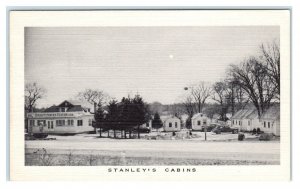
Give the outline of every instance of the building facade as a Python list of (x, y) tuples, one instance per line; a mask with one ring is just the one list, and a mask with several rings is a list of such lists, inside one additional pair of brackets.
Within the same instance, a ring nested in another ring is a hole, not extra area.
[(279, 104), (278, 104), (271, 106), (261, 117), (261, 122), (260, 129), (266, 133), (272, 133), (276, 136), (280, 136), (280, 108)]
[(201, 113), (198, 113), (194, 115), (191, 120), (192, 120), (192, 130), (199, 131), (201, 131), (205, 126), (209, 126), (210, 124), (210, 120), (205, 114)]
[(280, 136), (280, 109), (279, 105), (275, 104), (268, 109), (266, 111), (259, 119), (257, 111), (254, 107), (247, 107), (238, 111), (233, 115), (231, 119), (231, 123), (232, 127), (238, 127), (240, 131), (251, 131), (254, 129), (258, 129), (266, 133), (272, 133), (277, 136)]
[(59, 106), (54, 105), (41, 112), (27, 113), (28, 122), (28, 126), (29, 132), (33, 133), (33, 134), (37, 133), (58, 134), (73, 134), (94, 131), (92, 124), (95, 115), (91, 113), (89, 108), (85, 108), (80, 105), (73, 104), (68, 101), (65, 101), (58, 105)]
[(163, 130), (166, 132), (180, 131), (181, 129), (181, 123), (180, 119), (174, 116), (170, 117), (165, 117), (167, 118), (161, 117), (161, 118), (163, 122)]

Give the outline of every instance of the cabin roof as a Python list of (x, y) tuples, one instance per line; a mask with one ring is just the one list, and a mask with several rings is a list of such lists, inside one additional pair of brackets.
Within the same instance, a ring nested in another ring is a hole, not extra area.
[(192, 119), (196, 119), (198, 117), (202, 115), (202, 117), (207, 117), (206, 114), (202, 113), (197, 113), (193, 115)]
[(253, 119), (259, 117), (257, 116), (257, 112), (255, 108), (256, 107), (249, 106), (247, 107), (246, 107), (242, 109), (241, 109), (234, 114), (231, 118), (232, 119)]
[(58, 105), (53, 105), (50, 107), (45, 109), (43, 112), (59, 112), (59, 108), (62, 107), (68, 107), (67, 113), (68, 112), (75, 112), (82, 111), (87, 112), (87, 108), (82, 107), (82, 105), (80, 104), (75, 105), (72, 103), (66, 100), (64, 101)]

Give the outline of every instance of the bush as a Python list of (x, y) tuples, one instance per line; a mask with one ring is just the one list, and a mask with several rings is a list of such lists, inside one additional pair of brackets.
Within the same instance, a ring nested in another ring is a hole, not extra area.
[(261, 132), (260, 128), (257, 128), (257, 134), (260, 134)]
[(49, 135), (45, 133), (34, 133), (33, 136), (35, 138), (39, 138), (37, 139), (44, 138), (45, 138)]
[(269, 133), (264, 133), (260, 135), (259, 140), (264, 141), (271, 141), (269, 140), (273, 139), (273, 134)]
[(238, 134), (238, 139), (239, 141), (243, 141), (245, 139), (245, 135), (243, 133), (239, 133), (241, 134)]
[(252, 133), (254, 136), (257, 132), (258, 131), (254, 128), (252, 132)]

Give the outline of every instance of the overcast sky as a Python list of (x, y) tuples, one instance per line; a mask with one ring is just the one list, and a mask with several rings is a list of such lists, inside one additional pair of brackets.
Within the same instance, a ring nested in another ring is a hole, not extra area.
[(46, 88), (48, 96), (38, 102), (38, 107), (46, 107), (53, 104), (58, 104), (64, 100), (74, 98), (77, 93), (87, 88), (101, 89), (120, 101), (121, 97), (138, 93), (148, 102), (158, 101), (165, 104), (176, 102), (184, 92), (183, 87), (201, 81), (213, 82), (218, 81), (224, 77), (229, 64), (237, 64), (246, 57), (252, 55), (257, 55), (261, 43), (271, 42), (279, 38), (279, 27), (248, 26), (250, 27), (88, 27), (26, 28), (25, 33), (25, 82), (36, 82)]

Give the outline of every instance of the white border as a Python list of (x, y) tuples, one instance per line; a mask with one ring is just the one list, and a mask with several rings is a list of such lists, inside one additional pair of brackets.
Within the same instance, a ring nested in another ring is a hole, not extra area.
[[(10, 175), (12, 180), (181, 180), (185, 181), (192, 180), (288, 180), (290, 177), (290, 13), (286, 10), (272, 10), (219, 11), (206, 10), (198, 11), (192, 11), (66, 11), (22, 11), (10, 13), (10, 93), (10, 110), (11, 114), (10, 121)], [(24, 166), (24, 135), (23, 131), (24, 115), (23, 107), (24, 87), (24, 27), (45, 26), (51, 26), (55, 27), (64, 26), (173, 26), (253, 26), (256, 25), (280, 25), (281, 63), (281, 92), (281, 109), (281, 144), (280, 165), (264, 166), (197, 166), (197, 173), (177, 173), (167, 174), (162, 171), (163, 167), (158, 167), (159, 171), (155, 173), (108, 173), (106, 166), (100, 167), (30, 167)]]

